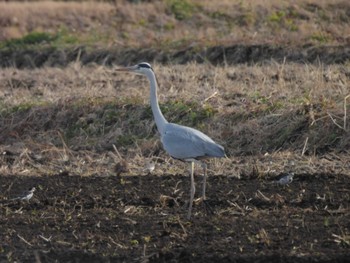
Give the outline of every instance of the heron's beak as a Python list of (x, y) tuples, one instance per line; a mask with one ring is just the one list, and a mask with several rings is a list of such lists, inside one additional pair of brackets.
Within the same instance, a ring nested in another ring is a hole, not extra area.
[(118, 71), (131, 72), (136, 70), (136, 66), (129, 66), (131, 67), (117, 68), (116, 71)]
[(128, 68), (116, 68), (118, 69), (114, 69), (117, 71), (132, 71)]

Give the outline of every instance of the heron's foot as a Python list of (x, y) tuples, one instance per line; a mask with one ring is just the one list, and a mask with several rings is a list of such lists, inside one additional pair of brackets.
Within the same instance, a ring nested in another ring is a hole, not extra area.
[(202, 197), (195, 199), (194, 202), (195, 205), (198, 205), (204, 202), (205, 202), (206, 198), (207, 197), (203, 197), (202, 195)]
[(205, 211), (208, 214), (214, 214), (214, 210), (211, 207), (207, 198), (205, 197), (201, 197), (195, 200), (194, 201), (195, 205), (197, 205), (201, 203), (203, 204)]

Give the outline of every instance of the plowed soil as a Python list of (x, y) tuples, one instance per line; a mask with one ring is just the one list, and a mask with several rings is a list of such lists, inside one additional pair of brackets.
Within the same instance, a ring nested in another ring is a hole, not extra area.
[[(349, 238), (346, 234), (350, 232), (350, 177), (338, 174), (297, 174), (291, 184), (282, 187), (274, 182), (279, 178), (274, 178), (247, 176), (240, 179), (226, 176), (209, 176), (207, 191), (208, 200), (206, 204), (200, 203), (195, 204), (192, 218), (189, 222), (186, 217), (189, 194), (189, 177), (184, 175), (87, 177), (60, 174), (55, 176), (40, 177), (0, 176), (0, 207), (1, 211), (0, 224), (0, 261), (35, 262), (107, 262), (111, 261), (126, 262), (348, 262), (350, 257)], [(9, 200), (20, 192), (34, 186), (38, 189), (30, 202)], [(197, 194), (201, 192), (201, 177), (197, 175)]]

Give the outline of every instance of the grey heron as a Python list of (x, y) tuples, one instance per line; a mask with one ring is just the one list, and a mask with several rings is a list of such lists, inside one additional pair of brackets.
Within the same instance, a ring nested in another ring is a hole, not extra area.
[(117, 71), (127, 71), (145, 75), (148, 79), (150, 83), (150, 99), (151, 107), (157, 128), (160, 134), (162, 145), (166, 152), (172, 157), (183, 161), (190, 162), (190, 175), (191, 179), (190, 196), (189, 208), (187, 218), (191, 219), (192, 208), (195, 191), (194, 176), (194, 162), (201, 162), (204, 172), (203, 181), (202, 196), (203, 202), (205, 199), (207, 168), (206, 163), (202, 161), (207, 158), (220, 157), (226, 157), (223, 146), (216, 143), (209, 137), (203, 133), (195, 129), (173, 123), (170, 123), (166, 120), (161, 111), (158, 103), (157, 92), (158, 83), (154, 72), (150, 64), (145, 62), (143, 62), (136, 65), (124, 68), (118, 68)]

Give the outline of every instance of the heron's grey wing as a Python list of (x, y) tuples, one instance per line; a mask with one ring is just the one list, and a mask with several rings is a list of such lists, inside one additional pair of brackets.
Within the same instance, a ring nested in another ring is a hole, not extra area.
[(223, 147), (217, 144), (210, 138), (206, 135), (197, 130), (187, 127), (174, 124), (169, 124), (165, 132), (162, 137), (163, 146), (167, 153), (173, 157), (179, 159), (186, 159), (202, 157), (222, 157), (225, 155)]
[(204, 152), (198, 144), (199, 144), (198, 140), (190, 134), (186, 132), (172, 131), (168, 131), (162, 136), (161, 140), (164, 148), (168, 154), (177, 159), (186, 159), (195, 158), (199, 156), (204, 156)]

